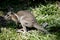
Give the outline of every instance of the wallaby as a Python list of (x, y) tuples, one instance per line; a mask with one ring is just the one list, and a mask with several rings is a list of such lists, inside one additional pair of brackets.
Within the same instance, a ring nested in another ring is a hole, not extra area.
[(44, 31), (42, 32), (48, 33), (47, 29), (46, 31), (42, 26), (39, 26), (35, 18), (31, 12), (27, 11), (19, 11), (16, 13), (8, 12), (7, 15), (4, 16), (4, 18), (8, 20), (12, 20), (16, 22), (17, 25), (17, 23), (21, 23), (21, 24), (23, 28), (23, 31), (26, 32), (27, 32), (27, 31), (26, 27), (30, 27), (28, 28), (34, 27), (39, 30)]

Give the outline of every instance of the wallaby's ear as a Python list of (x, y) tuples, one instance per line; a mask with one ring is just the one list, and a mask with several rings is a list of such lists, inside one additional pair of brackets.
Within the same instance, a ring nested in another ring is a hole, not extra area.
[(10, 11), (6, 14), (13, 14), (15, 12)]
[(15, 13), (16, 12), (12, 12), (10, 13), (14, 15)]
[(11, 11), (6, 14), (9, 15), (12, 13), (12, 12)]

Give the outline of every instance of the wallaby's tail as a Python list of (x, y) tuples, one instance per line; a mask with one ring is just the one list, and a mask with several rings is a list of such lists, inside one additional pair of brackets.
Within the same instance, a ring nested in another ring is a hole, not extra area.
[(43, 31), (44, 33), (48, 33), (48, 31), (41, 26), (40, 26), (36, 23), (35, 22), (34, 27), (37, 28), (39, 30)]

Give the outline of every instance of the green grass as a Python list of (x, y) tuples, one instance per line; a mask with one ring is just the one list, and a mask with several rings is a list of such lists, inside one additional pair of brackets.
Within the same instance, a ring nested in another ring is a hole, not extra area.
[[(15, 28), (14, 30), (14, 24), (12, 27), (10, 24), (6, 27), (8, 28), (3, 28), (2, 26), (1, 30), (2, 32), (0, 34), (0, 40), (60, 40), (60, 32), (52, 32), (52, 34), (44, 34), (41, 32), (34, 30), (31, 31), (24, 34), (25, 33), (17, 33)], [(50, 27), (57, 27), (55, 28), (60, 27), (60, 11), (59, 7), (55, 4), (46, 4), (48, 5), (43, 6), (45, 5), (38, 5), (40, 6), (33, 9), (32, 7), (31, 10), (36, 18), (39, 24), (43, 24), (45, 22), (49, 23), (48, 24), (47, 28), (49, 28), (46, 30), (51, 30)], [(54, 28), (53, 30), (55, 30)], [(30, 10), (30, 9), (29, 8), (29, 10)], [(10, 25), (10, 26), (9, 27), (9, 25)]]
[(7, 28), (1, 28), (2, 32), (1, 34), (0, 32), (0, 40), (56, 40), (56, 35), (50, 34), (44, 34), (39, 32), (35, 30), (30, 32), (24, 33), (26, 34), (22, 33), (16, 33), (16, 30), (11, 28), (5, 29)]

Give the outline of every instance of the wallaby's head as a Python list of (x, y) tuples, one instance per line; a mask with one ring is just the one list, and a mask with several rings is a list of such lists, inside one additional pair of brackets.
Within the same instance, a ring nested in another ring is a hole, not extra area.
[(12, 12), (9, 12), (3, 17), (7, 20), (11, 20)]

